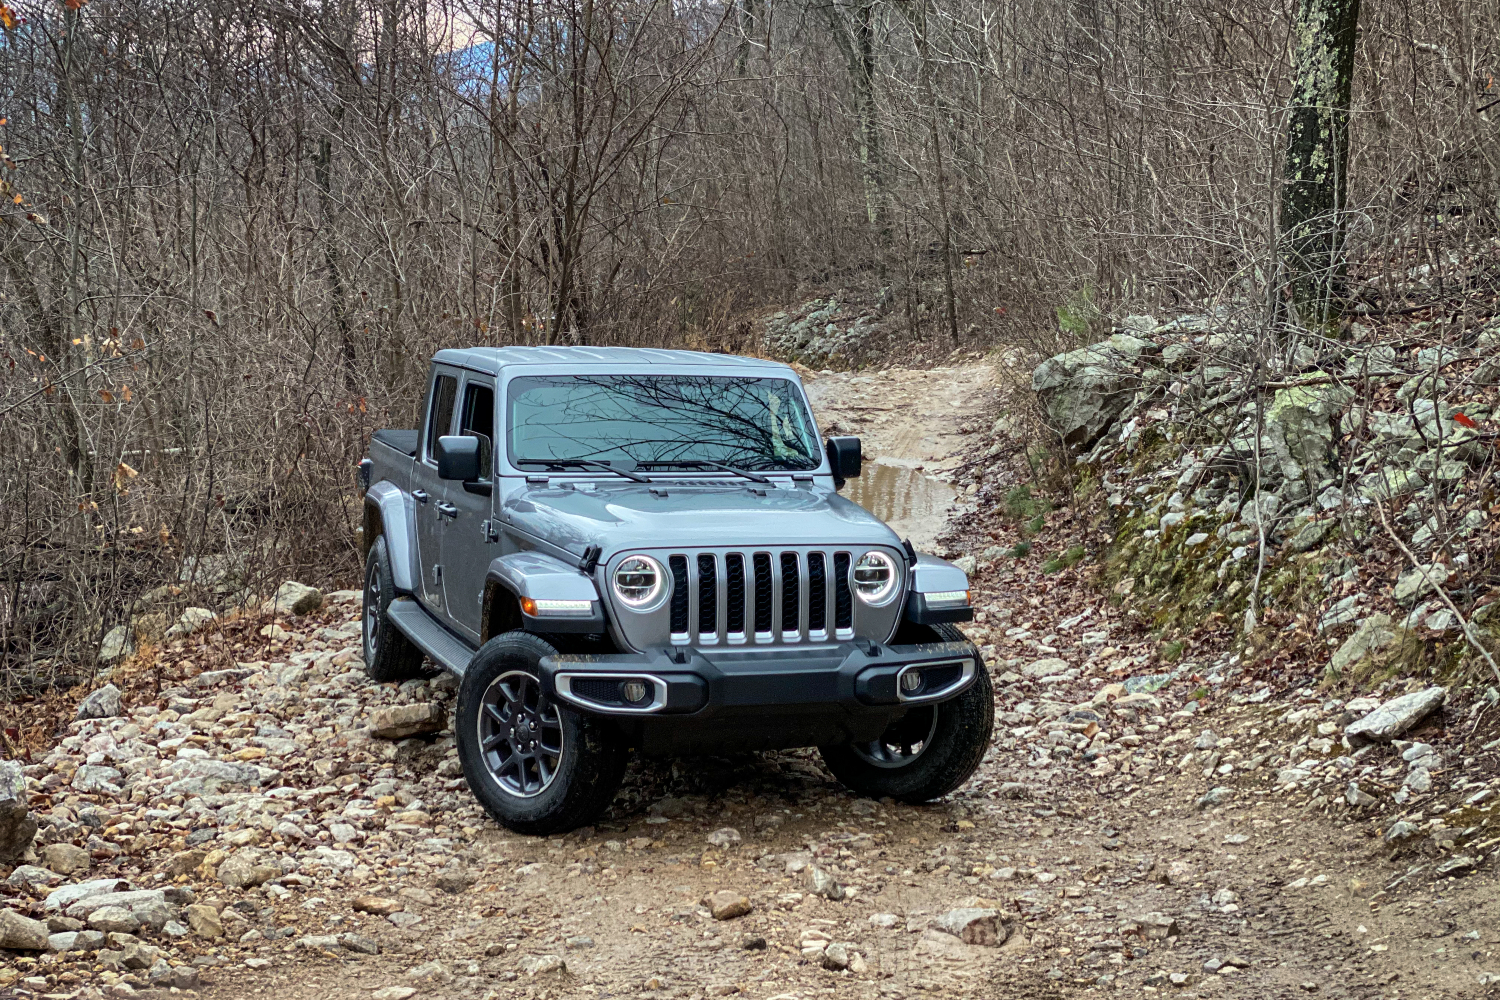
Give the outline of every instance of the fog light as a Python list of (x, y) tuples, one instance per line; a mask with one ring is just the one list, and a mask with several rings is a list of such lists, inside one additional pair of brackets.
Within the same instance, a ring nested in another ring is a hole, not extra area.
[(901, 687), (903, 691), (909, 694), (917, 691), (922, 685), (922, 677), (920, 671), (914, 670), (909, 670), (902, 675), (901, 680)]
[(621, 685), (621, 689), (624, 700), (632, 704), (639, 704), (647, 700), (649, 693), (649, 688), (645, 682), (637, 680), (628, 680)]

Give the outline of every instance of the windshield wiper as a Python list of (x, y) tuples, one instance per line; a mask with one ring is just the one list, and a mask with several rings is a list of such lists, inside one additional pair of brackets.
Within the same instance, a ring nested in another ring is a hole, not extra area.
[(604, 460), (582, 459), (554, 460), (548, 459), (522, 459), (515, 462), (517, 466), (532, 465), (540, 465), (552, 469), (562, 469), (571, 467), (596, 468), (619, 475), (630, 481), (650, 484), (652, 480), (636, 473), (629, 468)]
[(769, 484), (773, 482), (770, 478), (755, 472), (739, 469), (729, 465), (708, 460), (696, 459), (685, 459), (673, 461), (662, 461), (639, 463), (648, 467), (705, 467), (734, 474), (754, 482), (764, 484)]

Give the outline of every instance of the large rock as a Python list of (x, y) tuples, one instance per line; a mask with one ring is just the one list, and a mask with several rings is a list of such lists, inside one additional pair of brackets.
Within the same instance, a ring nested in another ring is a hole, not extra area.
[(89, 914), (86, 919), (90, 928), (107, 934), (114, 933), (133, 934), (141, 928), (141, 921), (135, 917), (129, 909), (120, 906), (109, 905), (98, 908)]
[(12, 910), (0, 910), (0, 948), (20, 950), (47, 950), (49, 933), (45, 923), (24, 916)]
[(319, 589), (293, 581), (286, 581), (279, 587), (265, 608), (273, 613), (282, 614), (304, 615), (317, 610), (323, 605), (323, 595)]
[(114, 684), (109, 683), (86, 696), (78, 706), (76, 718), (81, 720), (117, 717), (122, 714), (121, 692)]
[(29, 813), (24, 777), (19, 763), (12, 761), (0, 761), (0, 862), (11, 862), (21, 859), (30, 845), (38, 828), (37, 822)]
[(442, 705), (435, 703), (425, 703), (377, 708), (370, 713), (369, 720), (371, 735), (382, 739), (401, 739), (413, 736), (440, 732), (446, 725), (446, 712)]
[(203, 628), (218, 618), (217, 614), (210, 609), (199, 607), (188, 607), (182, 613), (178, 619), (166, 632), (164, 638), (169, 639), (178, 638), (189, 635)]
[(1365, 659), (1394, 645), (1399, 641), (1401, 630), (1393, 627), (1391, 616), (1384, 614), (1375, 614), (1365, 620), (1349, 638), (1343, 643), (1330, 660), (1329, 669), (1336, 674), (1341, 674)]
[(82, 765), (75, 771), (71, 784), (72, 789), (85, 794), (97, 794), (117, 796), (123, 793), (123, 789), (117, 784), (123, 777), (121, 772), (115, 768), (102, 765)]
[(93, 860), (87, 851), (73, 844), (57, 843), (45, 846), (39, 855), (47, 868), (63, 875), (68, 875), (85, 870), (91, 866)]
[(136, 890), (91, 895), (75, 901), (67, 906), (65, 914), (75, 919), (87, 920), (92, 914), (106, 907), (120, 909), (132, 915), (138, 922), (158, 928), (174, 916), (175, 908), (167, 902), (164, 889)]
[(186, 907), (185, 912), (189, 928), (197, 936), (210, 939), (216, 939), (224, 936), (224, 931), (218, 911), (212, 906), (204, 904), (194, 904)]
[(718, 890), (704, 899), (704, 903), (710, 910), (712, 917), (717, 920), (728, 920), (748, 914), (752, 908), (749, 899), (741, 893), (731, 890)]
[(281, 875), (281, 870), (268, 862), (260, 851), (253, 849), (243, 849), (221, 864), (217, 870), (217, 877), (223, 884), (237, 888), (251, 888), (262, 884)]
[(46, 910), (63, 910), (74, 902), (90, 897), (122, 892), (128, 890), (129, 882), (118, 878), (103, 878), (73, 884), (61, 887), (48, 895), (43, 904)]
[[(1303, 386), (1278, 390), (1266, 414), (1265, 428), (1283, 478), (1294, 481), (1310, 481), (1310, 486), (1331, 475), (1328, 463), (1339, 416), (1355, 395), (1351, 388), (1334, 384)], [(1310, 377), (1324, 376), (1323, 372), (1314, 371), (1306, 373)]]
[(1345, 735), (1352, 745), (1380, 742), (1387, 742), (1404, 734), (1442, 705), (1446, 697), (1446, 688), (1434, 686), (1387, 701), (1374, 711), (1346, 727)]
[(994, 946), (1004, 944), (1010, 932), (1009, 925), (1002, 920), (999, 911), (994, 909), (966, 907), (948, 911), (938, 916), (931, 922), (931, 926), (956, 937), (969, 945)]
[(1070, 668), (1068, 661), (1054, 656), (1037, 660), (1023, 667), (1023, 674), (1028, 677), (1040, 677), (1061, 674)]
[(1398, 603), (1409, 604), (1421, 597), (1436, 590), (1446, 582), (1449, 576), (1448, 568), (1443, 563), (1433, 563), (1423, 566), (1415, 567), (1401, 574), (1397, 582), (1394, 592), (1395, 599)]
[(807, 868), (806, 883), (807, 891), (815, 895), (822, 896), (832, 901), (839, 901), (845, 897), (845, 889), (831, 874), (816, 866), (811, 865)]
[(1098, 439), (1106, 429), (1116, 421), (1129, 404), (1140, 381), (1138, 370), (1114, 344), (1104, 342), (1049, 358), (1033, 371), (1032, 385), (1052, 427), (1069, 446), (1086, 447)]
[(554, 954), (547, 954), (533, 955), (528, 954), (521, 957), (517, 964), (518, 968), (529, 976), (534, 976), (550, 974), (562, 974), (567, 972), (567, 967), (565, 962), (561, 957)]
[(214, 794), (229, 789), (248, 789), (260, 787), (265, 780), (260, 769), (253, 764), (197, 758), (174, 761), (166, 770), (178, 779), (166, 787), (165, 792), (170, 795)]
[(102, 664), (111, 664), (129, 655), (134, 649), (133, 635), (129, 626), (121, 624), (112, 628), (105, 634), (97, 654), (97, 661)]

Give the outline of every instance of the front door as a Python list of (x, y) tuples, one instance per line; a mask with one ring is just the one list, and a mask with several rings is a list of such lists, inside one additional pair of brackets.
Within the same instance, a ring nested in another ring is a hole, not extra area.
[(424, 605), (440, 619), (447, 618), (443, 587), (442, 540), (448, 518), (443, 515), (445, 483), (438, 478), (435, 454), (438, 437), (451, 434), (456, 412), (459, 376), (457, 370), (437, 368), (434, 375), (420, 453), (412, 469), (411, 494), (415, 501), (415, 516), (420, 576), (418, 596)]
[(468, 372), (461, 389), (457, 434), (479, 438), (481, 479), (471, 483), (446, 482), (445, 505), (448, 521), (443, 531), (443, 558), (447, 610), (453, 625), (477, 643), (481, 634), (485, 583), (489, 562), (499, 554), (499, 546), (490, 543), (499, 531), (490, 524), (495, 478), (494, 448), (496, 417), (494, 380), (488, 376)]

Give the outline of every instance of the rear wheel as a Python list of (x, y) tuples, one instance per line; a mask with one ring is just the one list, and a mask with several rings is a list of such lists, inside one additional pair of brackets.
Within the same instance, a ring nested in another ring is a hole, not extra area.
[(623, 777), (627, 751), (614, 728), (600, 719), (576, 712), (545, 697), (540, 687), (540, 659), (557, 651), (536, 635), (514, 630), (491, 639), (477, 652), (465, 672), (459, 690), (455, 728), (461, 765), (468, 785), (483, 806), (501, 824), (519, 833), (542, 835), (566, 831), (588, 823), (611, 803)]
[[(942, 703), (912, 708), (874, 741), (818, 748), (827, 766), (842, 783), (858, 793), (875, 797), (890, 797), (909, 802), (923, 802), (943, 796), (962, 785), (973, 775), (989, 746), (993, 725), (993, 692), (988, 672), (980, 659), (975, 680), (961, 695)], [(950, 625), (910, 626), (900, 642), (965, 641), (961, 631)], [(926, 635), (916, 635), (915, 629), (928, 630)]]
[(367, 675), (377, 682), (397, 682), (428, 676), (423, 667), (424, 654), (389, 620), (388, 607), (396, 595), (386, 539), (382, 536), (375, 540), (368, 553), (363, 596), (362, 634), (363, 654)]

